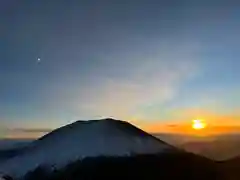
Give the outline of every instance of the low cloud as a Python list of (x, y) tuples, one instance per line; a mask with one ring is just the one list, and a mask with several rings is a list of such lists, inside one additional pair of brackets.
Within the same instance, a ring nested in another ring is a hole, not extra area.
[(25, 128), (27, 129), (23, 128), (17, 128), (15, 129), (10, 130), (13, 131), (17, 132), (32, 133), (47, 133), (52, 131), (52, 129), (45, 128), (43, 129), (38, 128), (40, 129), (37, 128), (35, 129), (31, 129)]
[(4, 138), (17, 139), (35, 139), (40, 137), (52, 131), (52, 129), (42, 129), (38, 128), (40, 129), (35, 128), (37, 129), (25, 128), (15, 128), (13, 129), (1, 129), (1, 133), (2, 131), (0, 138)]
[(163, 104), (172, 100), (176, 96), (181, 85), (195, 74), (196, 65), (189, 60), (185, 60), (179, 59), (179, 61), (175, 60), (169, 60), (169, 62), (163, 61), (149, 60), (133, 68), (131, 75), (126, 78), (101, 78), (101, 84), (93, 87), (94, 88), (86, 88), (85, 95), (80, 98), (75, 100), (73, 108), (77, 107), (76, 112), (81, 110), (89, 114), (93, 114), (97, 117), (104, 116), (108, 116), (126, 119), (136, 118), (141, 119), (146, 118), (144, 113), (140, 109), (146, 106), (154, 104)]

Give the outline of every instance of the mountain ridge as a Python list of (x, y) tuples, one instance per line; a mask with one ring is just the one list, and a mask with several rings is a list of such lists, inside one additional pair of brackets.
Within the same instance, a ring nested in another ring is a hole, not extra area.
[[(145, 132), (129, 123), (123, 121), (111, 119), (107, 119), (84, 121), (77, 121), (74, 123), (64, 126), (53, 131), (32, 143), (24, 153), (10, 159), (3, 164), (0, 164), (0, 172), (4, 172), (7, 174), (13, 174), (16, 176), (20, 176), (39, 165), (44, 164), (52, 166), (61, 167), (71, 162), (82, 159), (86, 157), (107, 156), (130, 156), (133, 154), (155, 154), (167, 151), (173, 151), (177, 149), (170, 145)], [(19, 162), (24, 162), (24, 166), (19, 167)]]

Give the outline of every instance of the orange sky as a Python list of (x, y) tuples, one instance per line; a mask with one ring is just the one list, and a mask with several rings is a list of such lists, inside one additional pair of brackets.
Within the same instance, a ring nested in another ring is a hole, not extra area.
[[(237, 112), (229, 114), (219, 114), (201, 110), (195, 109), (187, 110), (180, 110), (172, 112), (178, 117), (178, 120), (159, 121), (153, 120), (155, 121), (146, 121), (145, 119), (141, 120), (136, 118), (129, 118), (129, 122), (146, 131), (152, 133), (171, 133), (184, 134), (199, 135), (204, 136), (217, 134), (236, 133), (240, 133), (240, 116)], [(20, 129), (5, 131), (1, 136), (5, 138), (36, 138), (42, 136), (52, 129), (37, 129), (25, 128)], [(192, 128), (192, 120), (199, 119), (204, 121), (207, 125), (206, 129), (196, 130)]]
[[(157, 121), (149, 123), (143, 120), (135, 120), (133, 119), (129, 121), (138, 126), (142, 129), (148, 132), (153, 132), (160, 133), (158, 132), (171, 133), (191, 134), (198, 135), (204, 135), (219, 134), (232, 133), (236, 133), (240, 132), (240, 116), (238, 112), (233, 113), (229, 114), (219, 114), (197, 109), (193, 109), (189, 110), (189, 108), (187, 111), (181, 110), (173, 112), (180, 118), (177, 120), (172, 120), (171, 123), (166, 124), (166, 120), (164, 123), (157, 122)], [(194, 120), (195, 119), (199, 119), (204, 121), (207, 125), (208, 126), (204, 129), (200, 130), (196, 130), (191, 127), (192, 125), (192, 120)]]
[[(173, 125), (150, 124), (152, 125), (147, 125), (143, 126), (139, 125), (137, 126), (148, 132), (155, 133), (175, 133), (180, 134), (197, 135), (204, 136), (220, 134), (235, 133), (240, 132), (240, 126), (220, 126), (208, 125), (205, 129), (197, 130), (193, 129), (190, 124), (181, 124), (177, 125), (171, 124)], [(4, 138), (37, 138), (42, 136), (48, 132), (27, 132), (21, 131), (23, 132), (17, 131), (15, 132), (13, 131), (10, 132), (3, 135)]]

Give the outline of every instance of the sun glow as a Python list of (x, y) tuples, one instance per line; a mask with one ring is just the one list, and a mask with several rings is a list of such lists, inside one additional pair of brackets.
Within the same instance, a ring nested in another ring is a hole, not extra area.
[(206, 127), (206, 123), (201, 120), (197, 119), (195, 120), (193, 120), (192, 123), (192, 128), (197, 130), (204, 129)]

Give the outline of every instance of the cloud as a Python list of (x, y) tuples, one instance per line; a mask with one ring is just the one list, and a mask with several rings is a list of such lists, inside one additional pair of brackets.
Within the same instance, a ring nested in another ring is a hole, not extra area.
[(170, 124), (166, 126), (171, 127), (173, 128), (179, 126), (176, 124)]
[(52, 131), (52, 129), (39, 129), (41, 128), (37, 129), (25, 128), (18, 128), (8, 129), (4, 128), (6, 129), (0, 129), (0, 132), (2, 132), (0, 138), (4, 138), (19, 139), (34, 139), (42, 136)]
[(11, 131), (19, 132), (30, 133), (47, 133), (52, 131), (52, 129), (44, 128), (43, 130), (42, 128), (36, 129), (32, 129), (28, 128), (30, 129), (26, 128), (18, 128), (14, 129), (9, 130)]
[(98, 116), (104, 115), (105, 116), (111, 116), (119, 118), (128, 118), (131, 116), (142, 116), (142, 114), (138, 114), (139, 109), (143, 106), (154, 104), (162, 104), (173, 99), (177, 94), (179, 89), (183, 82), (193, 75), (196, 68), (191, 61), (183, 60), (166, 62), (167, 61), (153, 61), (149, 60), (143, 63), (137, 69), (136, 67), (132, 69), (132, 74), (126, 78), (121, 79), (107, 78), (103, 79), (101, 85), (93, 87), (93, 88), (86, 90), (85, 98), (79, 99), (80, 104), (78, 109), (84, 109), (85, 112), (89, 112), (89, 114), (94, 114)]

